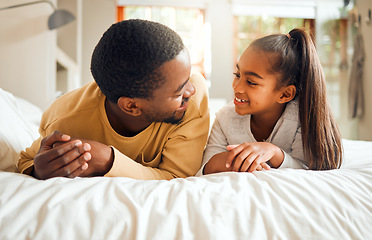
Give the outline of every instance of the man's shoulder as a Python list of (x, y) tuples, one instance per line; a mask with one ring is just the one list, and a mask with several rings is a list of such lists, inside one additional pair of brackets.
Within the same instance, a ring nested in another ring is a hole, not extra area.
[(208, 113), (208, 91), (205, 78), (199, 73), (197, 73), (192, 75), (191, 74), (190, 81), (194, 86), (196, 91), (194, 95), (190, 98), (190, 103), (189, 107), (187, 111), (190, 112), (198, 112), (200, 116), (204, 115)]
[(99, 99), (102, 93), (99, 88), (95, 82), (91, 82), (81, 87), (70, 92), (66, 93), (54, 101), (44, 113), (43, 112), (42, 124), (46, 125), (58, 119), (64, 118), (75, 114), (92, 108), (96, 108), (99, 102)]

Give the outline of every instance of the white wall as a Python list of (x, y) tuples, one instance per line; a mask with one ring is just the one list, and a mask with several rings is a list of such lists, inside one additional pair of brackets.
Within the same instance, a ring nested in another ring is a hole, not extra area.
[(115, 0), (83, 0), (82, 25), (82, 83), (84, 84), (88, 82), (93, 80), (90, 70), (90, 62), (92, 53), (95, 47), (102, 35), (112, 24), (116, 22), (116, 4)]
[[(56, 65), (54, 61), (51, 61), (51, 56), (54, 56), (56, 39), (56, 35), (55, 31), (50, 31), (47, 26), (47, 21), (48, 17), (53, 11), (52, 7), (46, 2), (37, 4), (10, 9), (0, 11), (0, 87), (18, 96), (22, 97), (44, 109), (47, 107), (54, 98), (54, 92), (49, 91), (50, 88), (55, 88), (55, 82), (51, 79), (55, 79)], [(27, 2), (19, 0), (0, 0), (0, 8)]]
[(210, 94), (210, 98), (223, 98), (228, 101), (232, 100), (233, 94), (232, 85), (234, 67), (233, 50), (233, 19), (231, 5), (231, 0), (212, 0), (206, 7), (206, 20), (211, 26), (211, 60), (212, 64), (210, 80), (211, 81)]
[[(55, 100), (57, 87), (56, 60), (58, 55), (57, 46), (61, 48), (68, 61), (72, 62), (77, 69), (77, 82), (80, 86), (92, 80), (90, 72), (90, 58), (94, 48), (104, 31), (115, 21), (116, 15), (115, 0), (60, 0), (57, 5), (57, 1), (52, 0), (58, 8), (67, 9), (77, 17), (74, 22), (55, 30), (50, 31), (47, 26), (47, 19), (54, 9), (47, 3), (41, 3), (0, 11), (0, 87), (35, 104), (44, 110)], [(0, 8), (30, 2), (23, 0), (0, 0)], [(58, 33), (58, 45), (57, 42), (57, 31)]]

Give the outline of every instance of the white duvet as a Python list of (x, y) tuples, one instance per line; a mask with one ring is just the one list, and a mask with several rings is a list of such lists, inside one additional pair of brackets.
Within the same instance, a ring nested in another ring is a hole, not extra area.
[(55, 178), (43, 181), (24, 175), (11, 172), (15, 167), (17, 152), (30, 145), (37, 134), (35, 124), (29, 124), (40, 117), (40, 112), (27, 113), (32, 107), (16, 101), (13, 96), (0, 89), (0, 109), (3, 114), (0, 121), (0, 240), (39, 239), (51, 240), (56, 239), (76, 240), (107, 239), (161, 239), (202, 239), (322, 239), (372, 239), (372, 142), (344, 140), (345, 161), (341, 169), (329, 171), (311, 171), (288, 169), (273, 170), (251, 173), (227, 173), (167, 181), (148, 181), (125, 178)]
[(0, 173), (0, 239), (173, 239), (371, 239), (372, 232), (372, 142), (344, 141), (347, 160), (342, 169), (327, 171), (311, 171), (287, 169), (283, 170), (274, 170), (252, 173), (228, 173), (166, 181), (152, 181), (134, 180), (127, 178), (79, 178), (75, 179), (57, 178), (44, 181), (36, 180), (30, 177), (14, 173), (4, 172)]

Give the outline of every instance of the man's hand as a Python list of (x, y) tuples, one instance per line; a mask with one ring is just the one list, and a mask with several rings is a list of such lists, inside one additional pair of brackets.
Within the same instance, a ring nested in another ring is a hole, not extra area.
[(113, 150), (111, 147), (96, 141), (84, 139), (80, 139), (84, 144), (88, 144), (91, 146), (91, 150), (89, 152), (91, 155), (91, 160), (89, 161), (89, 165), (88, 169), (80, 174), (81, 177), (102, 176), (106, 174), (111, 168), (113, 164), (114, 159), (114, 155)]
[[(101, 143), (93, 140), (83, 139), (70, 138), (70, 142), (76, 141), (80, 141), (84, 144), (88, 144), (90, 147), (89, 152), (90, 156), (89, 165), (85, 171), (80, 172), (77, 176), (82, 177), (102, 176), (108, 172), (112, 167), (114, 155), (111, 147)], [(56, 142), (52, 147), (55, 148), (62, 146), (67, 143), (61, 142)]]
[[(71, 140), (71, 137), (55, 130), (53, 133), (43, 139), (42, 139), (40, 148), (34, 159), (34, 166), (33, 175), (39, 179), (46, 179), (59, 176), (72, 178), (78, 176), (82, 173), (87, 170), (88, 166), (87, 162), (91, 159), (91, 154), (88, 152), (91, 150), (91, 146), (86, 143), (83, 144), (81, 140)], [(54, 145), (59, 142), (58, 146)]]

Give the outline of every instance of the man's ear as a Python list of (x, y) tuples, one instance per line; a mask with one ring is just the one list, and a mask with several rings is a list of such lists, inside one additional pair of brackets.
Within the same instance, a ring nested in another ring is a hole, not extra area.
[(286, 103), (290, 101), (295, 97), (296, 93), (296, 87), (294, 85), (290, 85), (284, 88), (281, 96), (280, 97), (278, 101), (280, 103)]
[(126, 113), (134, 116), (138, 116), (141, 115), (142, 111), (140, 105), (134, 98), (124, 97), (120, 97), (117, 103), (119, 107), (122, 111)]

